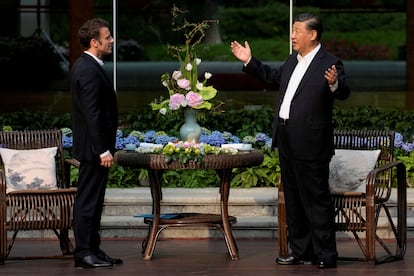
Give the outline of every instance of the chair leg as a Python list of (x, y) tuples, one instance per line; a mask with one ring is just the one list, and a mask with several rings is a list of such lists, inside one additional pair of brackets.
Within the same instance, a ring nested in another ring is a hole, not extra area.
[[(380, 204), (377, 210), (376, 217), (377, 222), (381, 209), (384, 210), (390, 228), (392, 232), (394, 241), (393, 246), (395, 246), (394, 253), (385, 242), (376, 234), (375, 237), (376, 240), (381, 246), (387, 254), (387, 255), (381, 257), (376, 259), (376, 264), (380, 264), (397, 260), (402, 260), (404, 256), (405, 250), (405, 242), (397, 228), (394, 223), (389, 209), (387, 205), (383, 204)], [(398, 219), (397, 224), (401, 223)]]
[(69, 238), (69, 229), (61, 229), (59, 234), (58, 232), (54, 230), (55, 233), (59, 239), (61, 251), (62, 251), (63, 255), (73, 255), (74, 253), (74, 247), (70, 239)]
[(279, 257), (285, 257), (289, 255), (288, 230), (287, 229), (286, 212), (285, 201), (284, 197), (283, 188), (279, 182), (278, 203), (278, 253)]
[(0, 238), (0, 264), (4, 264), (5, 260), (7, 256), (7, 232), (2, 225), (2, 229), (0, 231), (1, 233)]

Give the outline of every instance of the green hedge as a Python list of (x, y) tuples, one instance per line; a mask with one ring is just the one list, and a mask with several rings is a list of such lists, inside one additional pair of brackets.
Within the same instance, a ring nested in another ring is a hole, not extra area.
[[(393, 130), (402, 134), (405, 142), (412, 142), (414, 138), (414, 112), (400, 109), (378, 109), (366, 106), (351, 108), (334, 107), (334, 122), (337, 129), (382, 129)], [(240, 137), (248, 135), (254, 135), (259, 132), (271, 135), (274, 109), (265, 105), (261, 110), (229, 110), (224, 112), (210, 113), (201, 113), (199, 123), (210, 130), (227, 131)], [(231, 184), (234, 187), (253, 187), (276, 186), (280, 171), (277, 153), (273, 151), (263, 149), (265, 160), (261, 166), (247, 169), (234, 169), (234, 178)], [(146, 110), (122, 115), (121, 126), (125, 133), (134, 130), (144, 131), (153, 130), (164, 130), (170, 135), (178, 135), (178, 130), (182, 122), (182, 118), (178, 112), (168, 117), (160, 115), (150, 110)], [(10, 127), (14, 130), (34, 129), (57, 128), (67, 127), (71, 125), (69, 113), (58, 116), (40, 112), (21, 111), (12, 113), (0, 115), (0, 125), (4, 128)], [(218, 182), (214, 171), (188, 171), (178, 174), (174, 172), (166, 172), (163, 176), (163, 185), (167, 187), (197, 187), (216, 186)], [(116, 166), (111, 169), (109, 187), (129, 187), (137, 185), (137, 179), (145, 179), (146, 171), (138, 169), (129, 169)], [(409, 182), (413, 182), (414, 176), (414, 152), (408, 153), (396, 148), (395, 157), (406, 164)], [(71, 176), (77, 177), (74, 171)]]
[[(348, 108), (334, 107), (333, 120), (336, 128), (343, 129), (382, 129), (393, 130), (402, 134), (405, 141), (414, 141), (414, 112), (397, 108), (389, 109), (374, 108), (367, 106), (357, 106), (359, 107)], [(269, 106), (264, 106), (260, 109), (256, 110), (227, 110), (222, 112), (200, 113), (198, 118), (201, 125), (211, 130), (226, 131), (238, 136), (253, 135), (258, 132), (262, 132), (270, 136), (273, 125), (274, 108)], [(178, 134), (178, 130), (182, 122), (182, 115), (178, 112), (170, 116), (163, 116), (152, 110), (148, 107), (141, 110), (121, 115), (120, 127), (127, 132), (133, 130), (145, 131), (152, 130), (164, 130), (170, 135)], [(13, 130), (36, 129), (71, 127), (71, 118), (69, 113), (58, 115), (42, 112), (35, 112), (26, 110), (16, 112), (0, 114), (0, 126), (11, 126)]]

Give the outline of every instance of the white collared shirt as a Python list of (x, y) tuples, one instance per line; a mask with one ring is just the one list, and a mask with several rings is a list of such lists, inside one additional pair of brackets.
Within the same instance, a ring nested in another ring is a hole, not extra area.
[(102, 67), (104, 64), (103, 60), (100, 59), (91, 53), (87, 51), (85, 51), (83, 52), (93, 57), (98, 63), (98, 65), (99, 63)]
[(284, 97), (279, 112), (279, 117), (284, 119), (288, 119), (289, 117), (291, 101), (298, 87), (300, 82), (313, 59), (321, 47), (320, 44), (313, 49), (313, 50), (303, 57), (298, 53), (297, 58), (298, 62), (290, 78), (286, 92)]

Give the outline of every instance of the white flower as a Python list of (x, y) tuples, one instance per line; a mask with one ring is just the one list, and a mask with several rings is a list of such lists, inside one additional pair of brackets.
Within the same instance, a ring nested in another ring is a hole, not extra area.
[(175, 70), (172, 74), (172, 78), (175, 80), (177, 80), (181, 78), (182, 78), (182, 72), (179, 70)]
[(159, 111), (160, 114), (165, 115), (167, 111), (167, 109), (165, 108), (161, 108)]
[(196, 61), (196, 65), (199, 65), (200, 64), (202, 60), (200, 58), (196, 58), (195, 61)]
[(188, 63), (185, 67), (185, 68), (187, 71), (191, 71), (193, 68), (192, 64), (190, 63)]
[(204, 76), (206, 80), (210, 79), (212, 76), (212, 74), (208, 72), (205, 72)]
[(198, 90), (202, 90), (204, 86), (203, 83), (201, 83), (197, 81), (196, 87)]
[(163, 86), (168, 87), (168, 81), (164, 80), (162, 83)]

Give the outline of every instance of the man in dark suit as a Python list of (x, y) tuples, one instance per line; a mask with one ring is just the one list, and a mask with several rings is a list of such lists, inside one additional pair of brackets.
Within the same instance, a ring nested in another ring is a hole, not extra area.
[(94, 18), (84, 23), (79, 30), (80, 44), (84, 51), (74, 64), (71, 70), (72, 115), (73, 141), (73, 157), (80, 161), (77, 192), (74, 208), (73, 226), (76, 245), (74, 257), (76, 268), (88, 268), (105, 267), (110, 268), (115, 264), (121, 264), (123, 260), (110, 258), (100, 247), (101, 240), (99, 234), (105, 191), (109, 170), (113, 163), (113, 154), (115, 149), (116, 135), (118, 120), (117, 96), (112, 83), (104, 71), (102, 57), (111, 53), (114, 40), (109, 29), (109, 25), (107, 21), (98, 18)]
[(311, 262), (317, 264), (319, 268), (327, 268), (336, 267), (337, 256), (334, 225), (334, 209), (331, 199), (328, 182), (329, 178), (329, 163), (334, 153), (332, 112), (334, 99), (345, 99), (350, 95), (350, 90), (346, 83), (343, 63), (336, 57), (325, 51), (320, 42), (323, 29), (320, 19), (310, 14), (300, 14), (295, 19), (292, 31), (292, 44), (295, 51), (280, 68), (271, 68), (253, 57), (248, 42), (243, 46), (236, 41), (231, 42), (232, 53), (245, 64), (242, 70), (268, 83), (275, 84), (279, 87), (279, 100), (273, 130), (273, 147), (277, 147), (279, 151), (281, 174), (285, 197), (289, 238), (291, 255), (287, 257), (277, 257), (276, 263), (283, 265), (301, 264)]

